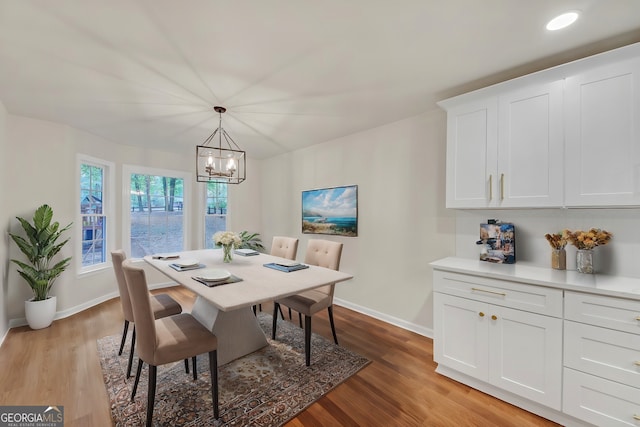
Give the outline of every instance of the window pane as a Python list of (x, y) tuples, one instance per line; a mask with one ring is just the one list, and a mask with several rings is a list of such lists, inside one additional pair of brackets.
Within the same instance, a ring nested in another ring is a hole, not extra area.
[(205, 248), (215, 248), (212, 238), (216, 232), (226, 230), (227, 202), (227, 183), (223, 182), (211, 181), (207, 183), (207, 195), (205, 217)]
[(82, 266), (87, 267), (99, 264), (106, 263), (106, 225), (107, 221), (103, 211), (103, 191), (104, 185), (105, 167), (87, 164), (80, 164), (80, 209), (82, 224), (82, 234), (81, 238), (82, 256)]
[(83, 228), (82, 233), (82, 266), (88, 266), (106, 262), (106, 246), (104, 243), (106, 227), (106, 220), (103, 216), (91, 215), (84, 215), (82, 219)]
[(183, 250), (183, 214), (182, 210), (183, 202), (183, 179), (179, 178), (150, 175), (131, 174), (131, 227), (130, 231), (131, 239), (131, 256), (137, 258), (156, 253), (167, 252), (175, 252)]

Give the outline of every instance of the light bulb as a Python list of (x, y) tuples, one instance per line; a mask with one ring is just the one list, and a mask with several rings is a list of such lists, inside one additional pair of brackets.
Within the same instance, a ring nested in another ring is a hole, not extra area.
[(579, 15), (578, 12), (572, 11), (573, 12), (568, 12), (560, 15), (552, 19), (546, 26), (546, 30), (553, 31), (558, 30), (566, 27), (572, 24), (577, 20)]

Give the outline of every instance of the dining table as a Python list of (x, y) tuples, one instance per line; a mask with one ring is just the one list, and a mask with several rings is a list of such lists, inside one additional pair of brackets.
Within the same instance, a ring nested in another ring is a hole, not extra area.
[[(348, 280), (354, 277), (346, 272), (305, 264), (308, 268), (288, 272), (264, 266), (268, 264), (288, 265), (291, 260), (262, 253), (250, 256), (234, 255), (232, 261), (228, 263), (223, 262), (223, 249), (202, 249), (169, 254), (148, 255), (143, 258), (146, 262), (175, 282), (193, 291), (196, 297), (191, 313), (196, 319), (215, 334), (218, 340), (218, 363), (221, 365), (258, 350), (268, 345), (268, 341), (252, 309), (254, 305), (272, 301), (319, 287)], [(214, 276), (222, 274), (230, 276), (228, 280), (217, 282), (203, 282), (202, 278), (208, 279), (208, 273)]]

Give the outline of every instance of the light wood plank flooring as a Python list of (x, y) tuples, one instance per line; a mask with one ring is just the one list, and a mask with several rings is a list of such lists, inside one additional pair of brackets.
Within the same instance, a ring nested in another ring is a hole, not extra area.
[[(308, 426), (555, 426), (555, 424), (435, 373), (432, 350), (432, 340), (341, 307), (335, 306), (334, 313), (340, 344), (369, 358), (373, 362), (288, 423), (287, 427)], [(111, 426), (109, 405), (97, 355), (96, 340), (101, 337), (121, 333), (123, 321), (119, 299), (113, 299), (68, 318), (55, 321), (49, 328), (33, 331), (26, 327), (11, 329), (0, 349), (0, 405), (64, 405), (66, 426)], [(169, 293), (187, 309), (193, 304), (194, 295), (181, 286), (159, 291)], [(313, 331), (332, 339), (327, 316), (325, 312), (313, 318)], [(263, 305), (263, 310), (272, 311), (272, 305)]]

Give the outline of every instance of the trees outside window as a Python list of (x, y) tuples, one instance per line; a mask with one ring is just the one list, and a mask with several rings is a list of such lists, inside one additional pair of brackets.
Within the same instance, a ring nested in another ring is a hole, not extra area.
[(217, 231), (226, 231), (227, 215), (227, 193), (228, 183), (220, 181), (209, 181), (207, 184), (205, 210), (204, 214), (205, 226), (204, 228), (205, 232), (204, 240), (205, 244), (205, 248), (215, 248), (212, 238)]
[(129, 182), (129, 210), (128, 214), (129, 220), (129, 241), (131, 257), (138, 258), (157, 253), (165, 253), (182, 251), (185, 247), (186, 232), (184, 211), (185, 203), (185, 174), (178, 172), (148, 170), (144, 168), (125, 167), (125, 177)]

